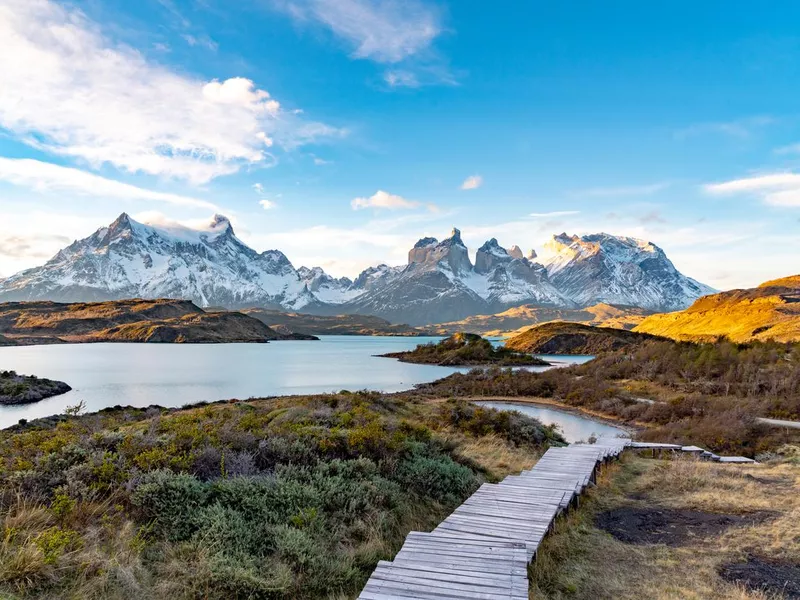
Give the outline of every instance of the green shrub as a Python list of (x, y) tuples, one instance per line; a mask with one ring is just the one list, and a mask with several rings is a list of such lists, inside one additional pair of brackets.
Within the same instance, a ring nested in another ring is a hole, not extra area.
[(479, 483), (474, 473), (466, 467), (458, 464), (448, 457), (429, 457), (415, 454), (398, 464), (396, 476), (400, 484), (418, 493), (448, 504), (457, 502), (476, 490)]
[(162, 470), (157, 470), (144, 475), (131, 496), (132, 503), (140, 509), (143, 519), (154, 523), (156, 533), (161, 532), (168, 538), (175, 541), (189, 539), (196, 529), (194, 517), (206, 501), (208, 494), (206, 487), (192, 475)]

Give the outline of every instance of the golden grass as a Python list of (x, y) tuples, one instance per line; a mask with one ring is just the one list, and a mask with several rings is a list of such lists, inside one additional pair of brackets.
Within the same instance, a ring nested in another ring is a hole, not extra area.
[[(101, 511), (108, 515), (107, 506), (96, 504), (80, 504), (63, 520), (55, 518), (52, 510), (44, 506), (27, 503), (20, 499), (5, 509), (0, 509), (0, 585), (26, 595), (36, 595), (37, 591), (58, 581), (70, 581), (70, 597), (92, 600), (141, 597), (140, 582), (144, 573), (140, 555), (144, 545), (140, 530), (134, 523), (121, 514), (105, 518), (100, 525), (85, 526), (92, 514)], [(43, 545), (43, 540), (63, 534), (70, 542), (56, 549)], [(0, 593), (0, 598), (7, 598)]]
[[(703, 600), (707, 599), (770, 600), (779, 596), (750, 591), (725, 581), (717, 573), (721, 565), (742, 560), (749, 553), (796, 562), (800, 556), (800, 467), (788, 464), (743, 466), (707, 463), (691, 460), (659, 461), (630, 456), (610, 470), (580, 509), (557, 524), (555, 533), (546, 539), (531, 570), (531, 599), (544, 600), (613, 598), (623, 600)], [(659, 545), (634, 545), (622, 543), (594, 526), (594, 516), (599, 512), (625, 506), (654, 506), (731, 513), (770, 511), (775, 517), (751, 526), (729, 528), (718, 536), (693, 541), (678, 547)]]
[(480, 438), (468, 437), (461, 434), (448, 434), (445, 438), (456, 445), (455, 452), (456, 456), (465, 458), (483, 468), (493, 481), (498, 481), (511, 474), (516, 474), (525, 469), (529, 469), (535, 464), (539, 457), (528, 450), (517, 448), (505, 440), (494, 435), (484, 436)]

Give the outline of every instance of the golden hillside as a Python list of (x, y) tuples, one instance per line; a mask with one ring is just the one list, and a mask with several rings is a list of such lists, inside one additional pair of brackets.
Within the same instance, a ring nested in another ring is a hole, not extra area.
[(531, 328), (507, 340), (504, 347), (512, 350), (537, 354), (555, 354), (594, 355), (634, 347), (655, 339), (651, 336), (620, 329), (565, 322), (549, 322)]
[(649, 316), (634, 331), (670, 337), (677, 340), (704, 341), (725, 337), (735, 342), (744, 342), (756, 340), (800, 341), (800, 274), (767, 282), (756, 288), (729, 291), (701, 298), (685, 311)]
[(130, 299), (126, 300), (86, 303), (60, 303), (45, 301), (0, 303), (0, 345), (34, 344), (80, 342), (157, 342), (166, 343), (263, 342), (279, 339), (306, 339), (310, 337), (298, 334), (284, 335), (276, 332), (259, 320), (237, 312), (208, 313), (187, 300), (163, 299)]
[(461, 330), (482, 335), (501, 335), (507, 332), (520, 333), (538, 324), (556, 321), (564, 321), (611, 327), (622, 329), (631, 329), (640, 323), (651, 311), (637, 307), (601, 303), (590, 307), (575, 309), (544, 307), (532, 305), (521, 305), (493, 315), (477, 315), (458, 321), (429, 326), (439, 334), (448, 335)]

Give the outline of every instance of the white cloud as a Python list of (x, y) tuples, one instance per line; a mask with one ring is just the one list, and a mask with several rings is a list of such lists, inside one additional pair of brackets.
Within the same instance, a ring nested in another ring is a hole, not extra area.
[[(391, 194), (382, 190), (379, 190), (370, 197), (360, 197), (356, 198), (351, 201), (351, 207), (355, 210), (365, 209), (369, 208), (395, 210), (402, 209), (415, 209), (424, 205), (417, 201), (408, 200), (398, 195)], [(427, 209), (433, 211), (437, 210), (436, 206), (432, 204), (426, 204)]]
[(32, 159), (12, 159), (0, 157), (0, 181), (5, 181), (18, 186), (28, 187), (38, 192), (70, 192), (107, 199), (136, 200), (150, 200), (191, 207), (219, 210), (216, 205), (208, 201), (188, 196), (163, 192), (142, 188), (107, 178), (74, 168), (61, 166)]
[(264, 210), (269, 210), (277, 207), (276, 203), (270, 200), (266, 199), (262, 199), (259, 201), (259, 205), (261, 205)]
[(289, 149), (321, 137), (344, 134), (341, 130), (319, 123), (304, 122), (292, 111), (286, 111), (265, 91), (257, 88), (251, 80), (239, 77), (208, 82), (150, 62), (135, 49), (113, 42), (79, 10), (63, 7), (48, 0), (5, 0), (0, 8), (0, 37), (3, 41), (0, 64), (0, 127), (32, 146), (48, 152), (79, 159), (97, 168), (106, 163), (127, 171), (183, 178), (201, 184), (215, 177), (236, 172), (244, 166), (262, 166), (275, 160), (266, 150), (274, 142)]
[(323, 159), (315, 156), (314, 155), (313, 160), (314, 165), (318, 166), (322, 166), (329, 165), (333, 163), (334, 162), (329, 160)]
[(111, 212), (98, 221), (98, 217), (86, 217), (49, 210), (31, 210), (27, 204), (21, 205), (18, 211), (4, 204), (0, 224), (0, 277), (8, 276), (21, 270), (42, 264), (75, 239), (82, 238), (94, 231), (108, 218), (107, 223), (115, 217)]
[(391, 87), (408, 87), (415, 88), (420, 86), (420, 82), (416, 74), (412, 72), (404, 70), (389, 70), (384, 73), (384, 81)]
[(483, 182), (483, 178), (479, 175), (473, 175), (468, 177), (467, 177), (461, 185), (459, 189), (466, 190), (473, 190), (478, 188), (482, 186)]
[(260, 195), (264, 193), (264, 188), (262, 184), (260, 183), (256, 183), (252, 185), (252, 187), (256, 193)]
[(427, 50), (441, 31), (438, 12), (431, 7), (416, 0), (277, 0), (276, 4), (299, 22), (312, 21), (322, 24), (353, 48), (353, 56), (382, 63), (397, 63)]
[(576, 215), (580, 213), (580, 211), (572, 210), (566, 211), (556, 211), (546, 212), (530, 213), (529, 216), (535, 218), (545, 218), (565, 216)]
[(191, 34), (183, 34), (182, 37), (190, 47), (200, 46), (212, 51), (218, 51), (218, 44), (212, 39), (209, 36), (205, 35), (196, 36)]
[(769, 205), (787, 207), (800, 207), (800, 174), (788, 172), (765, 174), (718, 183), (707, 184), (702, 187), (708, 193), (717, 195), (750, 193), (758, 197), (765, 203)]

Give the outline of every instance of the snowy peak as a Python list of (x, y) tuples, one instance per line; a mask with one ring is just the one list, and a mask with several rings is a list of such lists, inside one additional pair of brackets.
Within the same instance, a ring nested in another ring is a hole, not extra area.
[(538, 260), (546, 268), (552, 282), (566, 296), (580, 305), (587, 306), (601, 302), (632, 305), (659, 311), (679, 310), (689, 305), (700, 296), (712, 293), (712, 289), (680, 273), (661, 248), (650, 242), (635, 238), (602, 233), (580, 236), (563, 233), (546, 242), (543, 254)]
[(631, 305), (661, 311), (681, 309), (714, 290), (680, 273), (659, 247), (647, 241), (602, 233), (580, 236), (559, 233), (546, 243), (540, 258), (532, 249), (526, 258), (518, 246), (504, 247), (493, 237), (478, 248), (473, 266), (460, 232), (456, 227), (445, 240), (424, 236), (408, 251), (408, 265), (392, 267), (384, 264), (366, 269), (355, 279), (332, 277), (320, 267), (296, 269), (280, 250), (255, 251), (237, 238), (229, 219), (219, 213), (199, 228), (168, 222), (139, 223), (124, 212), (111, 223), (61, 250), (44, 265), (0, 280), (0, 301), (36, 300), (81, 301), (168, 297), (191, 300), (201, 306), (223, 306), (233, 308), (256, 306), (285, 310), (369, 314), (385, 317), (391, 321), (418, 324), (456, 320), (476, 314), (490, 314), (523, 304), (565, 307), (590, 306), (601, 302)]
[(436, 238), (428, 237), (420, 239), (408, 253), (408, 265), (420, 269), (443, 269), (454, 274), (466, 273), (472, 269), (472, 265), (469, 259), (467, 249), (461, 238), (461, 233), (459, 229), (453, 228), (451, 236), (439, 242)]
[(176, 223), (139, 223), (124, 212), (107, 227), (101, 228), (85, 239), (76, 241), (41, 267), (23, 272), (4, 281), (0, 287), (0, 300), (48, 299), (65, 301), (171, 297), (191, 300), (201, 306), (219, 305), (233, 307), (253, 305), (299, 307), (314, 301), (288, 259), (278, 250), (259, 254), (236, 238), (229, 220), (217, 214), (205, 225), (196, 229)]

